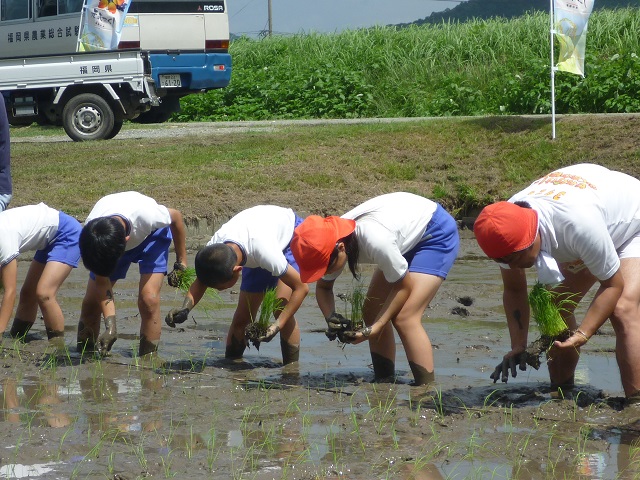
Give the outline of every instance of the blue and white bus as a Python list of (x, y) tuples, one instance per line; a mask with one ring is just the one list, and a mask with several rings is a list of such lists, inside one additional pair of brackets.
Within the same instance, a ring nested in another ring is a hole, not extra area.
[[(232, 66), (229, 51), (229, 24), (226, 0), (195, 1), (191, 0), (102, 0), (103, 4), (130, 2), (118, 46), (118, 50), (137, 50), (142, 52), (150, 65), (150, 74), (158, 94), (162, 101), (159, 107), (154, 107), (133, 119), (145, 123), (165, 121), (175, 111), (179, 110), (179, 98), (187, 94), (225, 87), (230, 82)], [(74, 53), (77, 49), (83, 0), (0, 0), (0, 59), (27, 57), (38, 57)]]

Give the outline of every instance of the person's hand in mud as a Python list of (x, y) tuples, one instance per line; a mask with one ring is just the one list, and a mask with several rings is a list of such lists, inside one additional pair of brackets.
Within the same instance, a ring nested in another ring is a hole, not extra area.
[(165, 322), (169, 327), (175, 328), (175, 325), (183, 323), (188, 319), (188, 315), (191, 309), (180, 307), (182, 308), (175, 308), (169, 311), (165, 318)]
[(372, 327), (368, 326), (363, 328), (356, 331), (343, 331), (338, 334), (339, 340), (344, 343), (354, 344), (358, 344), (368, 340), (372, 332)]
[(555, 340), (554, 346), (561, 349), (576, 349), (584, 345), (589, 341), (590, 337), (579, 328), (572, 332), (571, 336), (564, 341)]
[(116, 319), (115, 315), (105, 318), (105, 331), (98, 336), (98, 351), (100, 355), (107, 355), (110, 350), (117, 339), (117, 334)]
[(186, 270), (187, 267), (183, 264), (179, 262), (175, 262), (173, 266), (173, 270), (167, 275), (167, 281), (169, 285), (176, 288), (180, 286), (182, 276)]
[(500, 379), (503, 383), (507, 383), (510, 371), (512, 379), (517, 376), (517, 367), (522, 371), (526, 371), (526, 356), (524, 349), (520, 351), (515, 351), (513, 350), (504, 356), (502, 362), (497, 365), (490, 377), (495, 384)]
[(277, 322), (275, 322), (270, 325), (269, 326), (266, 331), (265, 334), (257, 339), (260, 342), (269, 342), (280, 332), (280, 328)]
[(335, 340), (339, 333), (345, 331), (350, 323), (349, 320), (342, 315), (337, 313), (334, 311), (329, 317), (325, 318), (327, 325), (327, 329), (324, 334), (332, 341)]
[(190, 296), (190, 294), (187, 294), (184, 299), (182, 307), (178, 308), (174, 308), (168, 312), (165, 318), (165, 322), (169, 327), (175, 328), (175, 325), (183, 323), (188, 319), (188, 315), (190, 311), (194, 308), (194, 304), (193, 300)]

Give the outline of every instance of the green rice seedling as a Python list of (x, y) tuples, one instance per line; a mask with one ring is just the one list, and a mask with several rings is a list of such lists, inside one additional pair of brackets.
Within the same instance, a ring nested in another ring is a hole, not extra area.
[[(182, 271), (176, 271), (176, 275), (178, 280), (178, 284), (177, 289), (185, 295), (197, 277), (195, 267), (188, 267)], [(217, 290), (211, 288), (207, 288), (205, 295), (215, 302), (220, 302), (221, 300), (218, 294)]]
[(366, 293), (363, 285), (358, 284), (348, 297), (350, 309), (349, 314), (350, 324), (349, 329), (353, 331), (359, 330), (364, 326), (363, 317), (363, 309), (366, 298)]
[(537, 282), (533, 287), (528, 297), (532, 315), (537, 325), (542, 336), (557, 338), (569, 329), (568, 328), (562, 317), (561, 312), (562, 305), (567, 302), (567, 299), (556, 305), (555, 301), (560, 295), (546, 288), (543, 284)]
[(282, 299), (277, 297), (276, 288), (266, 290), (257, 317), (248, 325), (245, 331), (245, 337), (250, 342), (259, 350), (260, 342), (259, 338), (265, 335), (270, 324), (272, 316), (277, 312), (280, 312), (284, 308)]
[(540, 332), (540, 338), (531, 343), (524, 352), (526, 363), (536, 369), (540, 367), (541, 363), (540, 359), (541, 355), (549, 350), (555, 340), (565, 341), (570, 335), (570, 332), (562, 317), (562, 313), (569, 311), (576, 306), (576, 302), (571, 299), (571, 295), (555, 292), (546, 288), (543, 284), (538, 282), (533, 286), (528, 298), (531, 312)]

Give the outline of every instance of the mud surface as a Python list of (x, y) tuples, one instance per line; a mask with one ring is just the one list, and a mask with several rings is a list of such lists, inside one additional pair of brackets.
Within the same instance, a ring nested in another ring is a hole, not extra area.
[[(49, 356), (43, 321), (38, 319), (24, 346), (4, 337), (0, 354), (0, 378), (4, 402), (0, 424), (0, 478), (53, 478), (127, 479), (142, 478), (300, 479), (579, 478), (636, 478), (640, 473), (637, 443), (640, 432), (640, 407), (622, 408), (621, 387), (615, 360), (613, 332), (608, 322), (583, 351), (576, 376), (578, 385), (571, 391), (557, 392), (550, 389), (545, 366), (521, 373), (507, 384), (492, 384), (489, 376), (510, 345), (502, 313), (498, 268), (482, 258), (468, 231), (464, 231), (461, 256), (425, 316), (424, 323), (435, 349), (436, 383), (430, 387), (414, 387), (401, 343), (397, 343), (396, 384), (374, 384), (367, 344), (345, 346), (328, 340), (312, 291), (297, 316), (303, 334), (299, 363), (282, 368), (278, 340), (247, 350), (242, 361), (224, 360), (225, 337), (237, 299), (236, 289), (219, 293), (219, 300), (206, 299), (192, 311), (187, 322), (174, 329), (163, 326), (160, 354), (170, 365), (167, 369), (141, 364), (138, 358), (137, 273), (132, 269), (127, 279), (115, 285), (119, 337), (108, 359), (81, 360), (74, 350), (77, 318), (88, 274), (82, 268), (74, 271), (59, 293), (65, 315), (67, 355)], [(182, 294), (164, 285), (162, 314), (182, 304)], [(354, 285), (345, 274), (336, 285), (336, 294), (348, 294)], [(29, 265), (21, 260), (18, 271), (22, 279)]]

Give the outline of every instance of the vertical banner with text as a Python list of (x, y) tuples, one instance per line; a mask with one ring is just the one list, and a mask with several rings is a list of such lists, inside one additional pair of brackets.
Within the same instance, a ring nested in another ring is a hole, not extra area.
[(554, 15), (553, 22), (556, 37), (559, 43), (560, 49), (556, 66), (557, 70), (576, 74), (584, 77), (584, 62), (588, 21), (593, 7), (593, 0), (553, 0), (553, 4)]
[(79, 37), (77, 51), (88, 51), (111, 50), (117, 49), (126, 15), (132, 0), (85, 0), (82, 13)]

